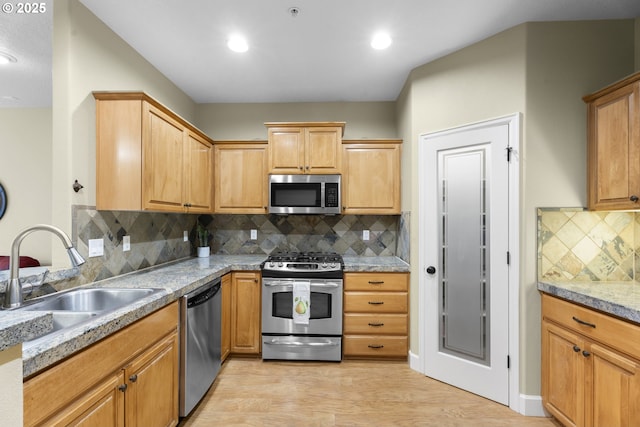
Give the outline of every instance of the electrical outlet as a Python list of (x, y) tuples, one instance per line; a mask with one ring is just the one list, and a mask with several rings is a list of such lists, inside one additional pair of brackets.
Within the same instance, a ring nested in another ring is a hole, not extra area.
[(257, 229), (251, 229), (250, 234), (250, 239), (253, 240), (257, 240)]
[(89, 249), (89, 257), (93, 257), (102, 256), (104, 255), (104, 240), (102, 239), (89, 239), (88, 243)]
[(188, 241), (188, 232), (189, 231), (185, 230), (183, 232), (183, 241), (186, 242)]
[(124, 235), (123, 238), (122, 242), (123, 246), (122, 248), (123, 252), (126, 251), (130, 251), (130, 236), (128, 235)]
[(368, 230), (363, 230), (363, 234), (362, 237), (364, 241), (368, 241), (370, 238), (370, 231)]

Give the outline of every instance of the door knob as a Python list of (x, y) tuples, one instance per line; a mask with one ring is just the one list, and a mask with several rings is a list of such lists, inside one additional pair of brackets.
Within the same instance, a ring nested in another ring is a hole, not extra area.
[(426, 272), (431, 275), (435, 274), (436, 272), (436, 268), (433, 266), (429, 266), (428, 268), (427, 266)]

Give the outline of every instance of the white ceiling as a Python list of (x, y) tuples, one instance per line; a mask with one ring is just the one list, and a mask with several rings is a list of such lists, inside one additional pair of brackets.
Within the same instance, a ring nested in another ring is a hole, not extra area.
[(0, 14), (0, 52), (7, 53), (18, 60), (5, 66), (0, 65), (0, 107), (51, 107), (52, 91), (52, 78), (51, 74), (52, 64), (52, 0), (44, 0), (44, 13), (18, 13), (16, 6), (17, 2), (3, 2)]
[[(535, 21), (609, 19), (640, 17), (640, 1), (635, 0), (285, 0), (100, 0), (79, 0), (197, 103), (364, 101), (390, 101), (396, 99), (410, 71), (416, 67), (524, 22)], [(12, 21), (16, 16), (0, 15), (0, 50), (4, 46), (16, 52), (30, 48), (27, 38), (34, 46), (34, 54), (40, 53), (39, 36), (25, 37), (24, 27)], [(240, 54), (229, 51), (225, 41), (230, 33), (242, 33), (251, 45), (247, 53)], [(393, 39), (391, 47), (384, 51), (373, 50), (369, 45), (373, 32), (387, 30)], [(47, 66), (51, 65), (50, 52), (42, 52)], [(301, 11), (294, 18), (288, 11), (295, 6)], [(3, 74), (0, 97), (7, 94)]]

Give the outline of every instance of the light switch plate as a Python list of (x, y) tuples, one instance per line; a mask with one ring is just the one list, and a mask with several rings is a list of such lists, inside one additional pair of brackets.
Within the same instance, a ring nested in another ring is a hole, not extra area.
[(362, 237), (364, 241), (368, 241), (370, 238), (370, 231), (368, 230), (363, 230), (363, 237)]
[(88, 243), (89, 249), (89, 257), (93, 257), (102, 256), (104, 255), (104, 240), (102, 239), (89, 239)]
[(188, 241), (188, 232), (189, 231), (185, 230), (183, 232), (183, 241), (186, 242)]
[(122, 243), (123, 245), (123, 251), (130, 251), (130, 236), (128, 235), (124, 236), (123, 237)]
[(257, 229), (251, 229), (250, 234), (250, 239), (253, 240), (257, 240)]

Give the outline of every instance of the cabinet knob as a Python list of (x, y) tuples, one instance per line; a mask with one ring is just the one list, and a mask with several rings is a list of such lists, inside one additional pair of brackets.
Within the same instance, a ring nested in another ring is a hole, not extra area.
[(125, 384), (121, 384), (123, 385), (118, 386), (118, 390), (122, 392), (125, 392), (127, 388), (127, 385)]
[(136, 382), (137, 380), (137, 374), (133, 374), (135, 375), (131, 375), (129, 378), (130, 381), (132, 382)]
[(592, 354), (591, 353), (585, 350), (582, 353), (584, 357), (588, 357)]
[(435, 274), (436, 272), (436, 268), (433, 266), (429, 266), (428, 268), (427, 266), (426, 272), (431, 275)]
[(639, 198), (637, 195), (631, 195), (629, 199), (630, 199), (630, 201), (635, 203), (638, 202)]
[(580, 352), (581, 349), (576, 345), (574, 345), (573, 348), (574, 352)]

